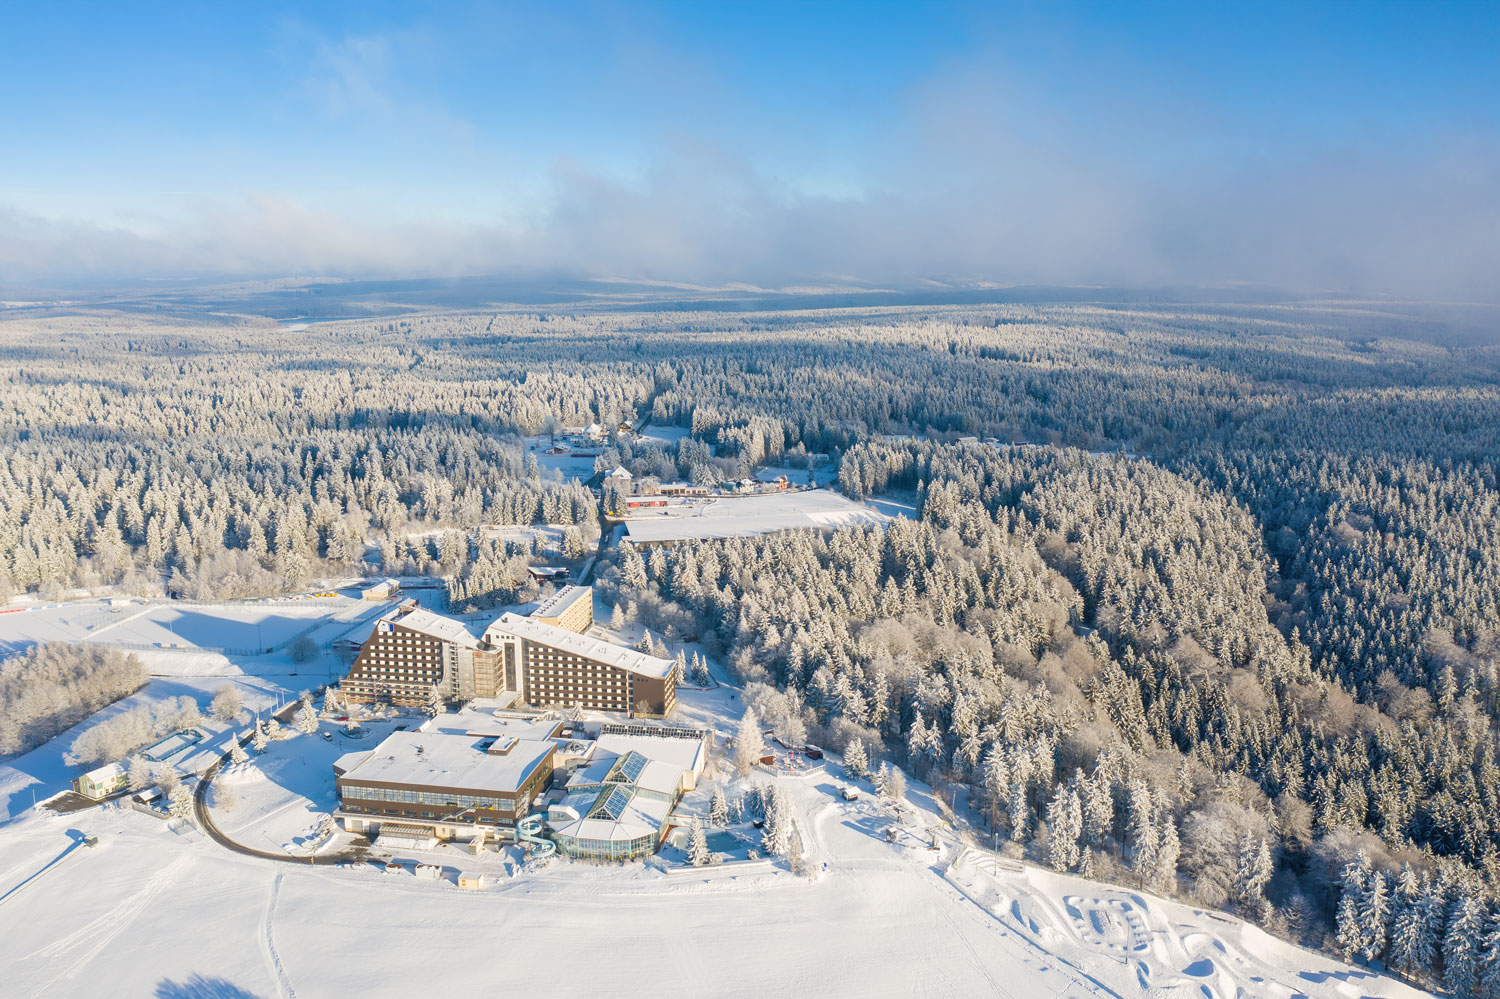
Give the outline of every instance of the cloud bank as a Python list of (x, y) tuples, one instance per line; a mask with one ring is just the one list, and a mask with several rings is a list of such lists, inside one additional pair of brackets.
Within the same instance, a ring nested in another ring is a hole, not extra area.
[[(1201, 112), (1157, 108), (1145, 124), (1061, 109), (997, 73), (959, 67), (905, 94), (847, 166), (853, 181), (834, 194), (756, 167), (754, 152), (683, 131), (662, 137), (644, 169), (625, 171), (558, 155), (540, 189), (510, 197), (511, 210), (397, 211), (416, 188), (386, 190), (357, 204), (335, 207), (269, 184), (265, 188), (199, 197), (157, 215), (126, 203), (118, 225), (51, 217), (0, 202), (0, 283), (110, 283), (152, 278), (433, 277), (543, 273), (713, 285), (747, 283), (770, 288), (841, 281), (906, 287), (926, 282), (1088, 285), (1218, 285), (1243, 281), (1297, 291), (1481, 301), (1500, 299), (1500, 147), (1493, 136), (1454, 133), (1388, 134), (1297, 144), (1262, 136), (1201, 150), (1191, 140)], [(363, 42), (328, 63), (340, 72), (323, 87), (332, 106), (380, 114), (393, 129), (403, 127), (379, 89), (378, 70), (389, 58), (377, 42)]]

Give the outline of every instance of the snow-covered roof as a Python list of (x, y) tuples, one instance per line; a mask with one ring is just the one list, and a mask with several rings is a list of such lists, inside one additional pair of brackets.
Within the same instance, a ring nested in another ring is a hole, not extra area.
[(555, 617), (586, 596), (592, 598), (592, 586), (567, 585), (559, 589), (549, 597), (542, 601), (531, 612), (532, 617)]
[(367, 758), (345, 774), (344, 781), (418, 785), (496, 793), (516, 793), (525, 781), (554, 750), (552, 742), (537, 740), (513, 740), (508, 751), (502, 754), (488, 753), (490, 739), (419, 731), (392, 733)]
[[(679, 788), (683, 771), (670, 763), (643, 758), (643, 764), (634, 780), (624, 781), (630, 785), (661, 794), (672, 794)], [(569, 789), (580, 788), (602, 784), (611, 778), (617, 765), (627, 757), (607, 754), (591, 758), (587, 764), (574, 772), (566, 784)]]
[(434, 637), (447, 642), (473, 648), (477, 647), (479, 641), (466, 627), (462, 622), (425, 610), (418, 609), (407, 612), (404, 616), (394, 619), (394, 623), (406, 628)]
[(606, 787), (601, 791), (569, 795), (561, 804), (576, 811), (582, 818), (553, 828), (554, 834), (582, 839), (609, 841), (628, 840), (659, 833), (672, 807), (670, 802), (631, 793), (627, 787)]
[(422, 725), (420, 731), (448, 735), (467, 735), (475, 738), (490, 737), (505, 737), (537, 741), (555, 738), (554, 733), (568, 726), (556, 717), (526, 717), (498, 716), (492, 711), (465, 709), (460, 711), (441, 713)]
[(628, 479), (632, 478), (631, 473), (622, 466), (618, 465), (608, 473), (608, 477)]
[(343, 775), (354, 769), (375, 751), (371, 749), (364, 749), (344, 754), (334, 761), (333, 767), (336, 775)]
[(670, 660), (662, 659), (540, 621), (534, 618), (507, 612), (493, 622), (486, 631), (487, 639), (494, 643), (490, 633), (499, 632), (558, 649), (614, 666), (642, 676), (659, 679), (668, 676), (675, 664)]
[(688, 739), (643, 735), (601, 734), (595, 742), (595, 754), (602, 756), (619, 756), (631, 751), (636, 751), (654, 761), (670, 764), (680, 772), (701, 772), (705, 759), (705, 749), (703, 739)]
[(609, 783), (624, 784), (662, 795), (672, 795), (686, 785), (684, 776), (701, 772), (704, 760), (704, 743), (699, 739), (684, 739), (650, 736), (603, 734), (592, 746), (586, 763), (570, 776), (566, 787), (573, 792)]
[(91, 780), (97, 783), (118, 778), (125, 775), (127, 771), (124, 765), (119, 762), (113, 762), (87, 772), (86, 776)]

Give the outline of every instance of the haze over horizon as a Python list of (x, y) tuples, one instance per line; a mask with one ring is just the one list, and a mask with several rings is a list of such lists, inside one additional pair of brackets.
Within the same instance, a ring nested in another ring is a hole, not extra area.
[(11, 141), (0, 167), (0, 285), (100, 284), (151, 279), (366, 278), (541, 274), (757, 287), (954, 284), (1251, 284), (1366, 295), (1494, 302), (1500, 292), (1500, 9), (1492, 5), (974, 5), (558, 5), (546, 11), (441, 5), (333, 5), (307, 11), (215, 7), (189, 11), (29, 7), (11, 11), (0, 122)]

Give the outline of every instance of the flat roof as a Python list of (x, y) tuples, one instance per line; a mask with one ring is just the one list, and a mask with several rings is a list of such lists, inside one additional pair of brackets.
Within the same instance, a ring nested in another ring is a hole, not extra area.
[(667, 508), (656, 516), (629, 519), (624, 522), (626, 539), (634, 542), (655, 543), (686, 540), (743, 537), (794, 529), (825, 529), (886, 523), (890, 518), (881, 512), (826, 489), (766, 494), (743, 498), (723, 497), (705, 505)]
[(572, 725), (556, 717), (530, 717), (498, 716), (492, 711), (470, 708), (439, 714), (422, 725), (418, 731), (447, 735), (468, 735), (476, 738), (491, 737), (503, 737), (538, 741), (559, 738), (555, 733), (564, 728), (573, 729)]
[(608, 664), (642, 676), (658, 679), (665, 678), (674, 667), (673, 661), (652, 656), (546, 623), (536, 619), (507, 612), (493, 622), (487, 631), (497, 631)]
[(702, 739), (689, 739), (644, 735), (600, 734), (595, 743), (595, 756), (617, 757), (633, 750), (652, 760), (669, 764), (683, 772), (701, 770), (704, 758), (704, 744)]
[(340, 778), (346, 781), (415, 785), (486, 792), (515, 793), (554, 749), (553, 742), (537, 740), (515, 740), (508, 752), (502, 755), (492, 755), (486, 751), (488, 738), (418, 731), (392, 733), (364, 760)]

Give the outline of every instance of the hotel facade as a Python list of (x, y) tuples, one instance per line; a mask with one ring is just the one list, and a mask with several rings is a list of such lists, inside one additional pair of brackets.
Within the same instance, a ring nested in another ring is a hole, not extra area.
[(498, 698), (536, 708), (577, 707), (644, 717), (663, 717), (675, 707), (675, 663), (586, 635), (593, 623), (591, 587), (566, 587), (543, 603), (529, 616), (505, 613), (477, 636), (459, 622), (407, 604), (379, 620), (340, 687), (347, 699), (358, 704), (386, 700), (402, 706), (429, 704), (435, 687), (440, 697), (453, 699)]

